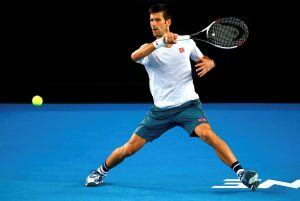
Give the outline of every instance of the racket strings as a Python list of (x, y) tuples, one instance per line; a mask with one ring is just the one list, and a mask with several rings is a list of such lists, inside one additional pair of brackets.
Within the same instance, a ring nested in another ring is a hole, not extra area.
[(232, 46), (233, 43), (235, 43), (235, 39), (238, 34), (238, 31), (232, 27), (224, 25), (219, 25), (210, 30), (212, 31), (211, 36), (213, 37), (209, 38), (214, 41), (210, 41), (216, 43), (217, 45), (224, 46)]
[(219, 46), (226, 47), (233, 47), (241, 45), (247, 38), (248, 36), (248, 30), (245, 24), (241, 21), (235, 18), (224, 18), (217, 21), (212, 25), (208, 31), (208, 39), (210, 42)]

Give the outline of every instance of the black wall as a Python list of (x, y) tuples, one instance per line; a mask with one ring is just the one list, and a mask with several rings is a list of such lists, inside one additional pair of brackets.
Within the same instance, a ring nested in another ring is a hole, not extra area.
[[(127, 2), (121, 1), (115, 1), (93, 4), (82, 3), (74, 4), (58, 4), (8, 5), (4, 26), (4, 40), (0, 78), (0, 102), (30, 102), (33, 95), (40, 94), (48, 102), (153, 102), (148, 86), (148, 78), (146, 72), (142, 66), (131, 61), (130, 54), (143, 43), (153, 41), (149, 25), (148, 7), (152, 4), (160, 1), (149, 1), (136, 0)], [(260, 5), (259, 2), (223, 1), (223, 3), (185, 0), (186, 1), (166, 1), (170, 6), (173, 13), (173, 20), (172, 31), (182, 34), (191, 33), (203, 28), (214, 20), (221, 17), (234, 16), (243, 20), (249, 25), (250, 35), (248, 41), (242, 46), (236, 49), (228, 50), (222, 50), (201, 42), (197, 43), (203, 53), (215, 59), (218, 66), (203, 78), (198, 78), (194, 75), (194, 79), (196, 90), (204, 102), (300, 102), (299, 84), (298, 77), (299, 67), (297, 46), (299, 45), (296, 19), (298, 15), (296, 7), (290, 4), (284, 4)]]

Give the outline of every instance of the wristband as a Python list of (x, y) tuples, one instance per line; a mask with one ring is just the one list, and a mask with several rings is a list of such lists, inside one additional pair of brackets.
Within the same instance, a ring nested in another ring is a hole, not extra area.
[(166, 45), (163, 40), (163, 36), (162, 38), (157, 39), (152, 43), (155, 48), (157, 49)]

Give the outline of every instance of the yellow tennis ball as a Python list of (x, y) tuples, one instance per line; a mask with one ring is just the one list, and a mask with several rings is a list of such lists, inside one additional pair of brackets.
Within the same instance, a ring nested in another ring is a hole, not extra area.
[(43, 104), (43, 100), (41, 96), (37, 95), (33, 97), (32, 100), (32, 104), (35, 106), (41, 106)]

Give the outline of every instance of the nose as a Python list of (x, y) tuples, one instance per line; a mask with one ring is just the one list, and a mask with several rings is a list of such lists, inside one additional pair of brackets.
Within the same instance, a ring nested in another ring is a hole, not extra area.
[(153, 20), (151, 21), (150, 22), (151, 27), (152, 26), (156, 26), (157, 23)]

